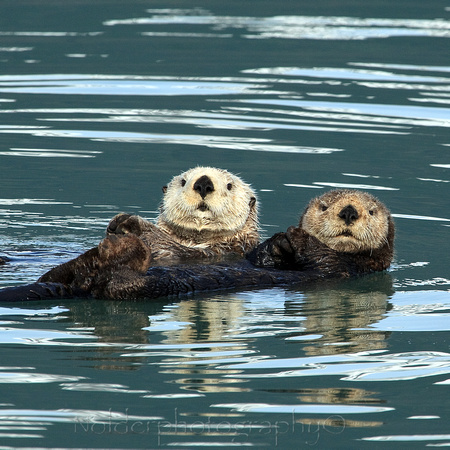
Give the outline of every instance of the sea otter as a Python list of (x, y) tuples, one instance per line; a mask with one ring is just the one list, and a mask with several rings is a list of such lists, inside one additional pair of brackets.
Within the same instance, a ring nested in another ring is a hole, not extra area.
[(75, 259), (55, 268), (40, 278), (38, 283), (16, 288), (8, 288), (0, 291), (0, 301), (13, 301), (55, 298), (88, 297), (110, 299), (131, 299), (144, 298), (151, 299), (219, 289), (233, 289), (282, 285), (297, 285), (330, 278), (342, 278), (384, 270), (389, 267), (393, 257), (394, 225), (388, 209), (378, 200), (370, 194), (351, 190), (335, 190), (327, 193), (311, 201), (301, 218), (299, 226), (289, 228), (286, 232), (278, 233), (255, 248), (247, 255), (248, 259), (232, 264), (197, 264), (147, 268), (152, 257), (150, 247), (137, 236), (130, 233), (124, 236), (107, 236), (98, 246)]
[(156, 225), (136, 215), (120, 214), (114, 217), (108, 225), (107, 234), (133, 234), (140, 237), (151, 249), (153, 263), (169, 262), (222, 255), (232, 253), (242, 256), (254, 248), (259, 243), (258, 220), (258, 212), (256, 194), (252, 188), (239, 177), (225, 170), (211, 167), (196, 167), (174, 177), (167, 186), (163, 187), (164, 195)]
[(385, 270), (391, 263), (393, 256), (394, 224), (389, 211), (384, 204), (369, 193), (354, 190), (342, 189), (330, 191), (311, 200), (304, 212), (297, 227), (290, 227), (286, 232), (278, 233), (258, 246), (248, 255), (248, 259), (256, 266), (283, 269), (310, 270), (325, 273), (336, 273), (346, 277), (356, 274)]

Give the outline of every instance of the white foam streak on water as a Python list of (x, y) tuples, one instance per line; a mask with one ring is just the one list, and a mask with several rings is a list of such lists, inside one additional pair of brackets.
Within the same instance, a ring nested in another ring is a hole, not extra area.
[(386, 354), (379, 356), (375, 354), (371, 355), (369, 351), (353, 354), (283, 359), (272, 359), (224, 366), (225, 369), (252, 370), (291, 368), (291, 370), (253, 374), (244, 373), (238, 376), (244, 378), (283, 378), (321, 376), (333, 376), (344, 375), (340, 380), (349, 381), (401, 381), (446, 374), (450, 373), (450, 355), (446, 353), (434, 352), (414, 352), (395, 354)]
[(15, 344), (38, 345), (58, 345), (62, 344), (62, 340), (83, 339), (87, 339), (96, 340), (97, 338), (91, 333), (86, 331), (70, 332), (71, 331), (62, 332), (55, 330), (45, 330), (25, 329), (21, 328), (20, 330), (10, 327), (0, 327), (0, 342), (3, 344)]
[(268, 74), (275, 75), (312, 77), (333, 80), (339, 79), (360, 80), (385, 81), (390, 81), (414, 83), (450, 83), (450, 78), (444, 77), (438, 77), (411, 75), (397, 74), (392, 72), (367, 70), (348, 68), (337, 68), (319, 67), (311, 68), (289, 67), (278, 67), (276, 68), (269, 68), (251, 69), (243, 71), (243, 73)]
[(67, 37), (84, 36), (88, 36), (95, 37), (104, 33), (102, 32), (78, 32), (60, 31), (54, 32), (48, 31), (44, 32), (32, 31), (1, 31), (0, 36), (17, 36), (40, 37), (50, 37), (48, 38), (57, 37)]
[(300, 184), (284, 184), (284, 186), (291, 187), (307, 188), (320, 189), (324, 187), (320, 186), (308, 185)]
[(52, 383), (73, 382), (78, 381), (83, 379), (85, 377), (58, 375), (37, 373), (31, 372), (8, 372), (0, 371), (0, 384), (12, 384), (47, 383)]
[[(268, 118), (261, 116), (243, 116), (232, 114), (202, 113), (189, 112), (187, 116), (176, 112), (169, 114), (160, 114), (156, 111), (149, 115), (132, 116), (122, 115), (111, 116), (107, 118), (76, 119), (76, 122), (86, 122), (90, 123), (97, 122), (103, 123), (114, 122), (149, 123), (161, 123), (188, 124), (198, 128), (242, 130), (263, 130), (263, 131), (280, 129), (289, 130), (310, 130), (314, 129), (328, 131), (391, 134), (406, 134), (407, 126), (385, 123), (379, 124), (374, 121), (368, 120), (364, 124), (357, 121), (344, 121), (342, 116), (327, 120), (323, 117), (319, 119), (307, 114), (312, 118), (292, 119), (284, 117), (279, 118), (273, 117)], [(53, 122), (74, 122), (75, 119), (67, 118), (43, 118), (37, 120)], [(377, 130), (377, 128), (384, 128), (384, 130)]]
[(40, 199), (24, 198), (8, 199), (0, 198), (0, 206), (27, 205), (72, 205), (72, 202), (66, 202), (56, 201), (52, 199)]
[(65, 150), (50, 149), (28, 148), (12, 148), (8, 151), (0, 151), (0, 155), (7, 156), (35, 157), (60, 158), (93, 158), (103, 152), (95, 151), (87, 151)]
[(0, 47), (0, 52), (24, 52), (31, 51), (35, 48), (33, 47)]
[(450, 99), (444, 99), (428, 98), (424, 97), (426, 98), (409, 98), (410, 101), (414, 101), (420, 103), (426, 103), (428, 104), (432, 103), (436, 103), (446, 105), (450, 105)]
[(438, 221), (450, 222), (450, 219), (437, 217), (423, 216), (420, 215), (402, 214), (397, 213), (392, 216), (396, 218), (401, 218), (417, 220)]
[[(379, 442), (410, 442), (433, 441), (450, 441), (450, 434), (412, 434), (410, 435), (391, 435), (379, 436), (365, 437), (359, 438), (364, 441)], [(442, 445), (432, 444), (428, 444), (427, 447), (441, 446)], [(444, 444), (443, 446), (449, 446)]]
[(394, 69), (419, 71), (450, 72), (450, 67), (446, 66), (435, 66), (415, 65), (401, 64), (379, 63), (372, 63), (366, 62), (362, 63), (356, 62), (349, 62), (348, 65), (353, 66), (359, 66), (388, 69)]
[(130, 132), (79, 130), (53, 130), (43, 127), (33, 129), (25, 128), (0, 129), (0, 133), (8, 133), (29, 134), (42, 137), (85, 138), (95, 141), (112, 142), (167, 144), (174, 144), (195, 145), (204, 146), (210, 148), (223, 148), (237, 150), (290, 153), (308, 153), (325, 154), (343, 150), (329, 148), (274, 145), (270, 139), (237, 137), (198, 135), (171, 135), (152, 133), (134, 133)]
[(376, 324), (371, 326), (370, 328), (378, 330), (389, 331), (420, 332), (450, 331), (450, 313), (432, 314), (406, 314), (404, 313), (400, 314), (392, 313)]
[(111, 420), (115, 422), (123, 420), (157, 420), (163, 418), (158, 416), (136, 416), (125, 413), (108, 410), (68, 409), (45, 410), (9, 409), (0, 409), (0, 425), (4, 420), (9, 421), (9, 420), (20, 421), (25, 420), (31, 422), (42, 421), (51, 423), (56, 422), (77, 423), (81, 426), (84, 421), (88, 424), (103, 423), (107, 423)]
[(119, 384), (103, 383), (95, 383), (83, 382), (79, 383), (74, 382), (70, 383), (61, 383), (61, 389), (63, 390), (83, 392), (106, 392), (132, 394), (145, 394), (149, 392), (148, 390), (135, 390), (131, 389), (127, 386)]
[(212, 407), (223, 408), (230, 408), (236, 411), (244, 412), (269, 413), (302, 414), (354, 414), (377, 413), (391, 411), (395, 409), (388, 407), (370, 406), (346, 405), (320, 405), (314, 404), (306, 405), (302, 404), (300, 405), (292, 404), (286, 405), (274, 404), (230, 403), (223, 404), (213, 404)]
[[(35, 76), (35, 80), (21, 81), (16, 77), (12, 78), (4, 76), (0, 80), (0, 92), (9, 93), (23, 93), (73, 95), (136, 95), (140, 96), (151, 95), (217, 95), (258, 93), (258, 90), (265, 86), (240, 83), (197, 81), (188, 81), (180, 79), (169, 81), (151, 79), (147, 80), (130, 76), (115, 77), (101, 76), (84, 76), (74, 75), (73, 77), (67, 76), (59, 78)], [(45, 78), (49, 78), (48, 82)]]
[[(344, 103), (340, 103), (339, 107), (333, 106), (334, 102), (327, 102), (328, 108), (318, 104), (316, 108), (313, 106), (318, 102), (308, 102), (308, 105), (303, 108), (294, 108), (296, 104), (294, 100), (291, 104), (279, 101), (280, 106), (288, 105), (291, 109), (257, 108), (247, 108), (243, 107), (239, 108), (228, 108), (231, 109), (239, 109), (243, 111), (249, 111), (258, 112), (262, 114), (274, 114), (288, 116), (310, 117), (324, 124), (331, 123), (330, 121), (334, 121), (345, 124), (344, 119), (348, 123), (352, 123), (353, 127), (362, 125), (356, 125), (363, 121), (363, 125), (371, 128), (376, 127), (407, 129), (411, 126), (446, 126), (447, 121), (436, 120), (429, 118), (420, 119), (397, 117), (392, 116), (389, 108), (389, 115), (379, 115), (373, 112), (368, 111), (362, 115), (360, 111), (352, 109), (343, 109)], [(251, 103), (266, 103), (270, 105), (274, 104), (273, 100), (265, 102), (255, 100), (247, 101)], [(299, 107), (303, 106), (299, 104)]]
[(395, 36), (429, 36), (450, 37), (450, 27), (447, 21), (438, 19), (432, 20), (394, 19), (360, 18), (340, 16), (329, 17), (319, 16), (284, 16), (262, 17), (228, 16), (216, 16), (205, 10), (196, 10), (175, 10), (162, 13), (155, 10), (148, 10), (155, 14), (150, 17), (140, 17), (136, 18), (104, 21), (104, 25), (108, 26), (129, 25), (163, 25), (167, 26), (174, 25), (207, 26), (211, 29), (218, 30), (234, 28), (245, 30), (242, 37), (249, 39), (304, 39), (337, 40), (361, 40), (371, 38), (385, 38)]
[[(407, 105), (392, 105), (365, 103), (339, 102), (328, 102), (278, 99), (276, 100), (248, 100), (248, 102), (255, 103), (262, 103), (272, 105), (279, 105), (292, 107), (326, 111), (335, 113), (340, 112), (350, 114), (361, 114), (374, 115), (388, 119), (390, 117), (395, 117), (404, 118), (403, 123), (408, 124), (415, 124), (414, 119), (423, 119), (420, 125), (425, 125), (429, 121), (429, 126), (437, 126), (438, 123), (441, 126), (450, 126), (450, 120), (447, 109), (442, 108), (413, 106)], [(406, 120), (404, 119), (413, 119), (413, 121)]]
[(369, 190), (395, 191), (400, 190), (397, 188), (389, 187), (364, 184), (339, 183), (325, 182), (314, 182), (314, 184), (336, 188), (354, 189)]
[(16, 316), (30, 316), (45, 317), (62, 313), (68, 311), (66, 307), (54, 306), (56, 307), (51, 307), (44, 309), (27, 309), (23, 307), (14, 307), (10, 308), (4, 307), (0, 307), (0, 317), (5, 316), (11, 315)]
[[(372, 329), (388, 331), (418, 332), (435, 331), (450, 331), (450, 314), (447, 312), (450, 308), (450, 294), (438, 291), (417, 291), (415, 292), (397, 292), (390, 301), (393, 305), (391, 310), (387, 312), (383, 318), (375, 323), (368, 326), (368, 329)], [(429, 286), (450, 285), (450, 280), (446, 279), (432, 280), (428, 283), (422, 282), (416, 285)], [(408, 284), (406, 279), (404, 285)]]
[(444, 183), (450, 183), (450, 180), (433, 179), (427, 178), (419, 178), (419, 177), (416, 179), (423, 181), (431, 182)]

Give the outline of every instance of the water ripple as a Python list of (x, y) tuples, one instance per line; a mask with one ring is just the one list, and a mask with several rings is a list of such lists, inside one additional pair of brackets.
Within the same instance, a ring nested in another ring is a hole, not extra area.
[(45, 317), (51, 319), (55, 316), (68, 311), (68, 309), (64, 307), (58, 306), (41, 309), (32, 309), (12, 307), (13, 308), (4, 307), (0, 307), (0, 317), (5, 316), (33, 316), (41, 318)]
[(401, 218), (417, 220), (436, 221), (450, 222), (450, 219), (438, 217), (426, 216), (416, 215), (395, 213), (394, 215), (393, 213), (393, 217), (397, 218)]
[(306, 77), (321, 78), (333, 80), (340, 79), (382, 81), (390, 81), (414, 83), (450, 83), (450, 78), (444, 77), (399, 74), (392, 72), (379, 70), (377, 71), (364, 69), (344, 68), (317, 67), (313, 68), (288, 67), (278, 67), (274, 68), (261, 68), (244, 70), (243, 73), (279, 75), (300, 77), (298, 76)]
[[(400, 189), (394, 188), (390, 187), (380, 186), (364, 184), (338, 183), (328, 182), (314, 182), (313, 184), (317, 185), (321, 187), (324, 186), (336, 188), (354, 189), (369, 190), (378, 190), (395, 191)], [(284, 184), (285, 186), (294, 187), (306, 187), (304, 185), (292, 184)], [(311, 186), (306, 186), (307, 188)]]
[[(429, 291), (397, 292), (391, 300), (393, 306), (391, 310), (387, 312), (383, 318), (375, 323), (369, 325), (368, 328), (372, 329), (388, 331), (408, 331), (412, 332), (435, 331), (449, 331), (450, 329), (450, 294), (446, 292), (429, 290)], [(436, 280), (428, 283), (424, 282), (414, 285), (429, 285), (433, 286), (442, 285), (450, 285), (450, 280), (446, 279)]]
[(72, 391), (87, 392), (106, 392), (132, 394), (146, 394), (150, 391), (144, 390), (137, 390), (131, 389), (126, 386), (118, 384), (100, 383), (61, 383), (60, 387), (64, 390)]
[(171, 81), (167, 80), (155, 79), (155, 77), (127, 76), (81, 75), (68, 75), (0, 76), (0, 92), (7, 93), (82, 95), (132, 95), (139, 96), (152, 95), (193, 95), (197, 96), (212, 95), (246, 94), (258, 92), (258, 89), (263, 89), (264, 85), (230, 82), (223, 80), (215, 82), (210, 82), (203, 80), (193, 81), (176, 78)]
[(144, 143), (163, 144), (175, 144), (201, 146), (212, 148), (253, 151), (289, 153), (323, 154), (327, 154), (338, 151), (343, 151), (340, 149), (298, 146), (292, 146), (273, 144), (271, 139), (220, 136), (196, 135), (177, 135), (150, 133), (80, 130), (51, 130), (46, 127), (26, 128), (28, 129), (16, 128), (2, 129), (0, 126), (0, 133), (9, 133), (30, 134), (34, 136), (47, 137), (80, 138), (90, 139), (94, 141), (110, 142)]
[(177, 10), (162, 10), (150, 9), (151, 17), (139, 17), (135, 18), (104, 21), (105, 26), (116, 26), (131, 25), (135, 26), (150, 25), (160, 26), (181, 25), (204, 27), (217, 31), (233, 29), (243, 30), (241, 36), (247, 39), (298, 39), (343, 40), (362, 40), (372, 38), (386, 38), (396, 36), (427, 36), (450, 37), (450, 26), (447, 20), (439, 19), (430, 20), (408, 19), (392, 19), (362, 18), (339, 16), (282, 16), (264, 17), (222, 16), (214, 15), (205, 9)]
[(269, 413), (279, 413), (294, 414), (298, 413), (303, 414), (336, 414), (340, 415), (349, 414), (356, 414), (375, 413), (393, 411), (395, 408), (351, 405), (324, 405), (286, 404), (287, 405), (271, 404), (245, 403), (226, 403), (224, 404), (213, 404), (212, 407), (225, 408), (230, 408), (235, 411), (244, 412)]
[(52, 374), (48, 374), (24, 372), (6, 372), (0, 371), (0, 384), (7, 384), (22, 383), (26, 384), (33, 383), (58, 383), (65, 382), (78, 381), (83, 379), (86, 377), (78, 376), (56, 375)]
[(433, 376), (450, 373), (450, 357), (449, 353), (431, 352), (412, 352), (393, 354), (377, 355), (378, 352), (362, 352), (360, 353), (339, 355), (298, 358), (293, 358), (247, 362), (225, 366), (225, 369), (239, 369), (243, 370), (292, 368), (294, 370), (276, 372), (253, 374), (241, 374), (241, 378), (275, 378), (344, 375), (340, 380), (351, 381), (401, 381)]
[[(52, 330), (27, 329), (21, 328), (20, 329), (7, 327), (0, 327), (0, 344), (15, 344), (38, 345), (67, 345), (72, 346), (77, 345), (72, 342), (63, 342), (62, 340), (82, 339), (91, 338), (95, 338), (92, 334), (86, 331), (79, 331), (75, 332)], [(83, 343), (82, 345), (87, 345), (87, 343)]]
[[(450, 119), (448, 115), (448, 110), (444, 108), (428, 107), (424, 107), (405, 105), (363, 103), (343, 102), (328, 102), (314, 101), (274, 99), (275, 100), (245, 100), (251, 103), (261, 103), (274, 105), (287, 106), (294, 108), (301, 108), (339, 113), (356, 114), (365, 114), (378, 116), (389, 122), (388, 117), (402, 118), (401, 122), (396, 121), (391, 123), (401, 123), (411, 125), (418, 124), (432, 126), (450, 126)], [(417, 119), (423, 120), (417, 123)]]
[(54, 149), (30, 148), (12, 148), (8, 151), (0, 151), (0, 155), (7, 156), (37, 157), (48, 157), (52, 158), (56, 157), (71, 158), (93, 158), (97, 155), (103, 153), (99, 151), (74, 150)]
[(52, 423), (61, 422), (82, 424), (84, 422), (89, 424), (100, 423), (109, 423), (111, 419), (114, 423), (125, 420), (146, 420), (150, 421), (164, 419), (159, 416), (134, 416), (124, 413), (112, 411), (73, 409), (43, 410), (15, 409), (4, 409), (0, 408), (0, 424), (4, 421), (26, 421), (31, 423), (36, 422), (43, 422)]
[[(364, 441), (379, 442), (408, 442), (415, 443), (413, 442), (432, 441), (450, 441), (450, 434), (413, 434), (409, 435), (391, 435), (379, 436), (365, 437), (359, 438)], [(427, 447), (436, 446), (441, 446), (434, 444), (428, 444)], [(447, 444), (443, 444), (443, 446), (448, 446)]]

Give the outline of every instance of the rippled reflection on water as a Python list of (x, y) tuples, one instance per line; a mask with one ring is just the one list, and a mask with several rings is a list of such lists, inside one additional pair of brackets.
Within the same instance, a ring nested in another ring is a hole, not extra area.
[[(243, 30), (242, 35), (243, 39), (271, 39), (275, 38), (290, 39), (358, 40), (372, 38), (385, 38), (395, 36), (431, 36), (448, 37), (450, 29), (448, 22), (444, 20), (421, 20), (379, 19), (373, 18), (365, 19), (350, 17), (331, 17), (291, 16), (262, 17), (218, 16), (205, 9), (168, 9), (164, 10), (152, 9), (146, 10), (151, 16), (127, 19), (106, 21), (105, 26), (132, 25), (163, 25), (168, 26), (181, 24), (185, 25), (206, 26), (215, 31), (234, 29)], [(194, 36), (199, 37), (208, 37), (207, 35), (196, 33), (188, 33), (164, 32), (165, 36), (174, 35), (180, 37)], [(213, 33), (208, 36), (226, 38), (230, 38), (233, 34), (221, 34)], [(161, 35), (157, 32), (142, 32), (145, 36)]]
[[(296, 439), (314, 436), (301, 431), (301, 425), (327, 425), (330, 434), (340, 434), (338, 430), (367, 429), (364, 439), (377, 440), (369, 430), (382, 427), (396, 407), (394, 402), (386, 402), (380, 382), (410, 383), (418, 379), (429, 379), (427, 385), (446, 386), (437, 376), (448, 377), (450, 370), (450, 353), (418, 350), (395, 353), (387, 349), (390, 332), (400, 330), (394, 316), (401, 314), (408, 318), (420, 315), (436, 331), (432, 318), (441, 316), (449, 307), (450, 296), (425, 291), (392, 293), (386, 278), (382, 284), (388, 289), (377, 292), (363, 287), (355, 291), (351, 282), (347, 289), (320, 289), (302, 294), (278, 289), (209, 297), (208, 301), (194, 299), (171, 305), (157, 305), (152, 313), (147, 304), (126, 304), (118, 302), (100, 302), (101, 315), (92, 316), (98, 307), (87, 302), (69, 302), (66, 307), (28, 309), (3, 307), (0, 340), (2, 344), (14, 343), (30, 348), (70, 349), (85, 364), (90, 365), (105, 376), (67, 375), (39, 372), (33, 367), (1, 367), (0, 382), (10, 386), (43, 384), (52, 385), (62, 398), (71, 393), (86, 393), (99, 399), (106, 395), (123, 395), (114, 409), (31, 409), (3, 408), (1, 422), (18, 437), (32, 439), (46, 434), (50, 426), (64, 423), (90, 434), (103, 428), (145, 423), (146, 436), (157, 436), (158, 427), (165, 427), (160, 436), (167, 443), (184, 442), (194, 428), (209, 422), (209, 429), (200, 434), (206, 439), (237, 437), (236, 428), (266, 430), (265, 438), (275, 439), (272, 417), (283, 423), (298, 424)], [(116, 382), (107, 374), (120, 369), (129, 373), (128, 382)], [(170, 415), (149, 414), (154, 409), (147, 402), (159, 402)], [(419, 420), (421, 407), (411, 406), (408, 413)], [(202, 411), (191, 402), (207, 400), (208, 408)], [(268, 339), (276, 340), (269, 355), (264, 349)], [(386, 313), (393, 326), (383, 326), (382, 318)], [(68, 320), (73, 326), (61, 327), (60, 322)], [(425, 294), (429, 300), (426, 305), (420, 300)], [(150, 379), (166, 380), (155, 385)], [(251, 423), (243, 417), (252, 413)], [(136, 382), (133, 372), (142, 381)], [(127, 404), (125, 412), (119, 407)]]

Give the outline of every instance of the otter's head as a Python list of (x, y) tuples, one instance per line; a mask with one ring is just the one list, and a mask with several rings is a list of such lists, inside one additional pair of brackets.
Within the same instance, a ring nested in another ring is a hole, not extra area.
[(200, 232), (204, 231), (222, 234), (228, 234), (232, 235), (246, 226), (257, 229), (257, 207), (256, 194), (250, 186), (238, 177), (225, 170), (209, 167), (196, 167), (174, 177), (168, 185), (163, 188), (164, 195), (159, 220), (169, 227), (181, 230)]
[(368, 193), (359, 191), (342, 189), (331, 191), (311, 200), (300, 221), (300, 226), (311, 235), (315, 237), (329, 247), (337, 251), (354, 253), (379, 249), (386, 244), (392, 248), (394, 229), (390, 213), (383, 203)]

